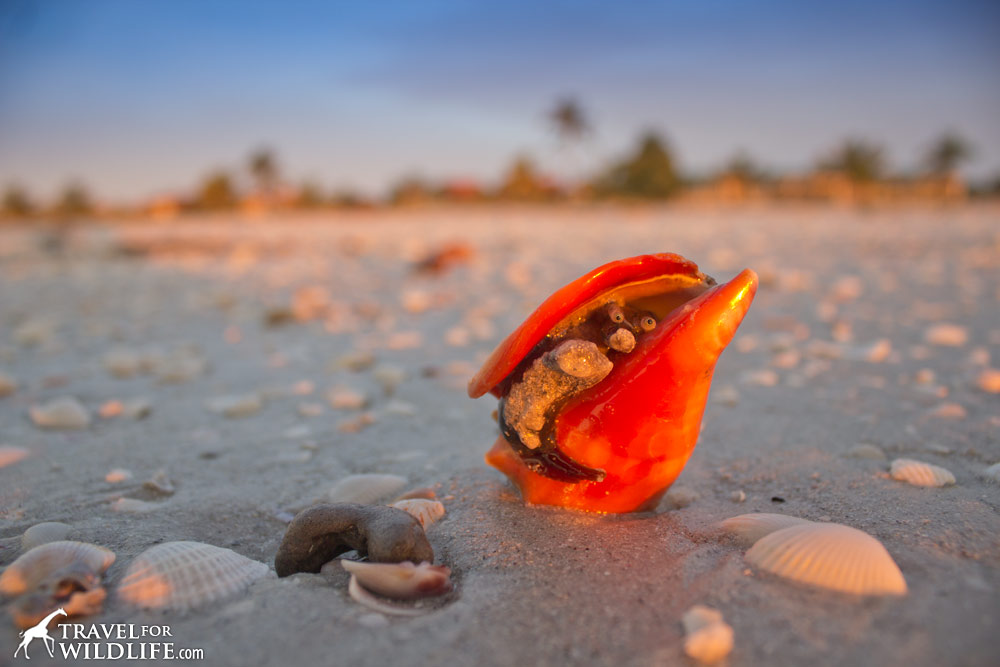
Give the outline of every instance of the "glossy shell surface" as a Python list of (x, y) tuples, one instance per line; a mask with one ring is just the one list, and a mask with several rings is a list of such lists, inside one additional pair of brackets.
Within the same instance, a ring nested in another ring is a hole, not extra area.
[(748, 309), (757, 288), (757, 275), (747, 269), (727, 284), (717, 285), (691, 262), (673, 253), (628, 258), (604, 265), (555, 292), (499, 346), (469, 383), (469, 395), (474, 398), (489, 392), (501, 398), (501, 409), (518, 383), (526, 381), (548, 354), (556, 353), (568, 337), (602, 309), (618, 305), (654, 315), (656, 328), (636, 332), (636, 344), (621, 350), (600, 349), (614, 365), (596, 384), (585, 386), (548, 413), (550, 441), (554, 441), (557, 456), (595, 474), (588, 478), (555, 474), (533, 454), (553, 451), (535, 443), (517, 442), (501, 410), (501, 430), (507, 429), (486, 456), (486, 461), (503, 472), (515, 483), (527, 503), (556, 505), (597, 512), (627, 512), (653, 508), (684, 467), (696, 443), (715, 362), (732, 337)]

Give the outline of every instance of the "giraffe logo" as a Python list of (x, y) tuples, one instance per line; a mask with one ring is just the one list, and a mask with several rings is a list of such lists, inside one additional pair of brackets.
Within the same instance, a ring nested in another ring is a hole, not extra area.
[(31, 641), (37, 638), (41, 638), (50, 656), (54, 658), (54, 650), (55, 640), (48, 633), (47, 626), (56, 615), (68, 616), (67, 612), (63, 608), (59, 608), (41, 620), (38, 624), (33, 627), (23, 631), (18, 636), (24, 637), (15, 652), (14, 657), (23, 649), (25, 658), (30, 659), (27, 648)]

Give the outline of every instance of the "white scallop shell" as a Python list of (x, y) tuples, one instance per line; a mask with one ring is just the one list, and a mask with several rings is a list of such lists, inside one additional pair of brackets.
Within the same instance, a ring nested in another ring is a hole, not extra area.
[(25, 531), (21, 537), (21, 544), (22, 550), (26, 552), (35, 547), (44, 544), (59, 541), (65, 541), (72, 527), (67, 524), (59, 522), (43, 522), (30, 527)]
[(78, 400), (72, 397), (60, 397), (43, 404), (34, 405), (29, 410), (30, 417), (37, 427), (48, 429), (59, 429), (68, 430), (83, 429), (90, 425), (91, 418), (89, 412)]
[(8, 595), (20, 595), (36, 587), (54, 572), (72, 566), (76, 569), (88, 570), (96, 575), (102, 574), (114, 561), (116, 557), (112, 551), (97, 545), (81, 542), (62, 540), (39, 545), (24, 553), (0, 574), (0, 593)]
[(253, 582), (269, 574), (268, 566), (227, 549), (194, 541), (177, 541), (156, 545), (136, 557), (129, 566), (117, 589), (118, 598), (139, 607), (184, 611), (229, 598), (242, 592)]
[(445, 508), (441, 502), (429, 499), (403, 499), (392, 503), (391, 506), (405, 511), (418, 520), (425, 530), (431, 525), (444, 516), (445, 512)]
[(388, 474), (357, 474), (340, 479), (330, 488), (325, 497), (326, 502), (350, 502), (364, 504), (374, 503), (397, 492), (407, 484), (407, 480), (400, 476)]
[(945, 468), (931, 464), (911, 459), (896, 459), (891, 463), (890, 476), (894, 479), (907, 482), (915, 486), (938, 487), (955, 484), (956, 480), (953, 474)]
[(794, 581), (843, 592), (866, 595), (904, 595), (907, 591), (906, 583), (898, 567), (884, 547), (877, 539), (859, 530), (843, 525), (811, 522), (778, 530), (760, 539), (746, 554), (746, 561), (760, 569)]
[(798, 517), (772, 513), (752, 513), (732, 517), (721, 522), (721, 528), (731, 534), (740, 545), (749, 547), (765, 536), (778, 530), (812, 522)]
[(1000, 483), (1000, 463), (996, 463), (988, 467), (981, 471), (981, 476), (990, 481), (996, 483)]

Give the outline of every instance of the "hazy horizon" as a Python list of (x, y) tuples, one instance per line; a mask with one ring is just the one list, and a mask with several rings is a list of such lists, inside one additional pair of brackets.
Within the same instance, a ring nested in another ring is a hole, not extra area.
[[(990, 2), (894, 1), (872, 6), (852, 1), (829, 6), (783, 2), (704, 2), (665, 7), (648, 2), (625, 5), (437, 2), (360, 4), (219, 2), (211, 4), (97, 0), (85, 4), (8, 0), (0, 11), (0, 186), (17, 182), (39, 197), (50, 197), (70, 180), (81, 180), (96, 196), (129, 201), (159, 193), (189, 191), (212, 169), (243, 169), (250, 151), (267, 146), (277, 154), (286, 179), (380, 194), (406, 174), (434, 179), (466, 177), (492, 183), (518, 154), (529, 154), (547, 171), (561, 177), (590, 174), (633, 146), (639, 133), (650, 128), (666, 137), (685, 171), (703, 173), (721, 167), (740, 150), (773, 169), (804, 169), (845, 138), (866, 138), (885, 146), (892, 169), (912, 170), (930, 143), (947, 130), (959, 133), (977, 149), (963, 173), (978, 179), (1000, 175), (1000, 89), (995, 68), (1000, 61), (1000, 6)], [(545, 116), (565, 96), (579, 100), (596, 132), (577, 149), (561, 148)]]

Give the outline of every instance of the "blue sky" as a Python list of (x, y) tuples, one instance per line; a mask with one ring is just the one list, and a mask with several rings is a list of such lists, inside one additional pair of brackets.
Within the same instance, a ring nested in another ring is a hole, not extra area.
[[(334, 2), (222, 0), (1, 0), (0, 5), (0, 186), (16, 181), (43, 198), (77, 178), (98, 194), (120, 201), (190, 188), (212, 168), (241, 169), (253, 148), (273, 147), (290, 181), (313, 180), (326, 189), (348, 187), (378, 193), (402, 176), (495, 178), (517, 153), (527, 153), (556, 175), (589, 173), (630, 148), (642, 130), (655, 129), (668, 138), (684, 168), (698, 173), (720, 167), (740, 149), (777, 170), (808, 167), (844, 137), (866, 137), (885, 145), (894, 168), (910, 168), (936, 135), (954, 129), (976, 145), (976, 158), (965, 171), (978, 178), (1000, 173), (1000, 3), (936, 0), (819, 3), (763, 1), (637, 2)], [(546, 112), (565, 95), (580, 100), (596, 131), (579, 149), (560, 147), (546, 122)]]

